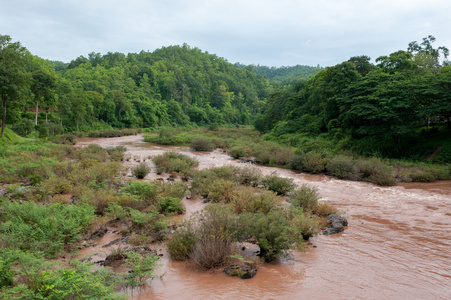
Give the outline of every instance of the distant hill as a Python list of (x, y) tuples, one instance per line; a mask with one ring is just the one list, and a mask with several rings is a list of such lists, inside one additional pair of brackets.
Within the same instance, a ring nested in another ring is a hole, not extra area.
[[(291, 66), (271, 67), (258, 65), (253, 67), (253, 71), (254, 70), (256, 74), (265, 76), (268, 80), (273, 81), (280, 82), (293, 81), (294, 79), (307, 78), (311, 77), (323, 69), (318, 65), (317, 67), (302, 65)], [(241, 64), (235, 64), (242, 68), (246, 68), (246, 66)]]

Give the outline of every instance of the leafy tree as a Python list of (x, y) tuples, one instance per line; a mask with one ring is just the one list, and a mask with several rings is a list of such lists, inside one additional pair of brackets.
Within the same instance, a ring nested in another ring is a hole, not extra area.
[(2, 111), (3, 111), (1, 123), (1, 138), (3, 138), (6, 124), (7, 110), (7, 104), (11, 104), (13, 108), (19, 101), (19, 97), (26, 92), (26, 88), (29, 82), (29, 77), (26, 70), (29, 51), (18, 42), (13, 43), (9, 35), (0, 35), (0, 101), (2, 104)]
[[(39, 124), (38, 123), (38, 119), (39, 103), (45, 99), (50, 102), (53, 94), (57, 85), (57, 78), (53, 68), (49, 62), (42, 59), (34, 55), (33, 60), (34, 70), (32, 73), (31, 90), (34, 95), (36, 105), (35, 112), (35, 125)], [(46, 103), (48, 107), (52, 103)]]
[(436, 40), (434, 36), (428, 34), (428, 37), (423, 38), (423, 42), (420, 44), (416, 41), (409, 43), (407, 51), (415, 56), (415, 61), (419, 67), (424, 72), (430, 70), (434, 73), (438, 73), (440, 69), (441, 65), (440, 61), (442, 56), (443, 65), (447, 65), (449, 63), (447, 59), (449, 53), (449, 49), (443, 46), (441, 46), (435, 49), (432, 45)]
[(374, 65), (370, 63), (370, 57), (363, 55), (361, 56), (356, 56), (352, 57), (347, 61), (353, 63), (355, 66), (360, 75), (364, 76), (370, 72), (371, 71), (375, 69), (375, 67)]

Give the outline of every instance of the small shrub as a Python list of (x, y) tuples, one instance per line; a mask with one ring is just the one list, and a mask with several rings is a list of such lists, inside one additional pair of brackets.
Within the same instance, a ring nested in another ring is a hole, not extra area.
[(248, 213), (255, 213), (259, 212), (264, 214), (268, 214), (271, 211), (275, 209), (280, 201), (280, 197), (277, 197), (276, 193), (269, 191), (261, 191), (255, 188), (244, 186), (240, 186), (232, 191), (230, 202), (234, 208), (234, 209), (237, 214)]
[(236, 184), (234, 182), (227, 180), (221, 179), (217, 179), (212, 182), (210, 180), (210, 183), (207, 188), (208, 192), (208, 197), (210, 197), (211, 198), (213, 202), (222, 202), (227, 203), (230, 201), (232, 192), (233, 192), (234, 188), (236, 188)]
[(331, 214), (337, 214), (338, 212), (338, 211), (333, 205), (323, 202), (322, 203), (318, 203), (318, 205), (314, 208), (312, 212), (317, 215), (323, 217), (325, 217)]
[(252, 150), (247, 146), (235, 146), (228, 150), (228, 155), (229, 155), (234, 158), (237, 159), (241, 157), (248, 157), (252, 155)]
[(125, 276), (125, 286), (135, 288), (135, 287), (144, 285), (148, 279), (152, 279), (157, 277), (154, 270), (160, 266), (157, 262), (159, 260), (159, 256), (155, 255), (149, 255), (145, 256), (133, 251), (129, 251), (127, 254), (127, 259), (124, 265), (128, 267), (132, 270)]
[(136, 166), (132, 168), (132, 175), (139, 179), (143, 179), (146, 176), (151, 172), (151, 168), (145, 163), (141, 163)]
[(262, 178), (262, 174), (261, 170), (255, 167), (249, 166), (244, 166), (246, 167), (238, 168), (236, 169), (237, 177), (236, 179), (239, 184), (255, 187), (259, 185)]
[(174, 172), (182, 175), (185, 180), (192, 174), (194, 168), (200, 164), (197, 160), (180, 153), (174, 151), (170, 151), (154, 157), (152, 159), (157, 168), (157, 173), (168, 172)]
[(104, 162), (108, 160), (108, 153), (105, 149), (100, 146), (96, 144), (91, 144), (86, 147), (81, 149), (76, 152), (76, 156), (79, 160), (90, 159), (101, 162)]
[(330, 160), (327, 168), (329, 173), (334, 176), (341, 179), (351, 179), (353, 175), (354, 171), (354, 163), (352, 158), (347, 156), (341, 155), (337, 155)]
[(288, 235), (296, 242), (298, 247), (303, 245), (302, 241), (306, 240), (320, 232), (321, 222), (316, 216), (303, 212), (303, 210), (299, 208), (292, 207), (288, 212), (289, 217), (288, 224), (289, 222), (288, 231)]
[(228, 262), (234, 251), (236, 239), (236, 233), (238, 229), (236, 221), (236, 217), (230, 209), (226, 207), (218, 205), (211, 205), (196, 215), (195, 215), (192, 221), (193, 227), (193, 231), (195, 242), (193, 250), (190, 256), (190, 261), (194, 267), (205, 270), (221, 267)]
[(309, 152), (302, 156), (302, 170), (306, 172), (312, 173), (314, 174), (322, 172), (326, 169), (327, 160), (321, 156), (322, 155), (316, 152)]
[(434, 175), (427, 171), (423, 171), (423, 172), (416, 173), (411, 175), (412, 181), (415, 182), (434, 182), (436, 179)]
[(268, 189), (273, 191), (277, 193), (278, 195), (282, 195), (286, 194), (294, 189), (295, 185), (293, 179), (289, 178), (280, 177), (276, 172), (274, 172), (269, 175), (265, 176), (262, 180), (263, 185)]
[(129, 185), (125, 187), (120, 190), (120, 193), (125, 193), (127, 194), (136, 196), (145, 201), (150, 202), (154, 202), (156, 199), (158, 191), (158, 187), (156, 184), (152, 183), (136, 181), (134, 181)]
[(218, 131), (219, 129), (219, 125), (216, 123), (212, 123), (208, 126), (208, 130), (214, 131)]
[(208, 139), (202, 137), (192, 138), (190, 145), (190, 149), (193, 151), (210, 151), (214, 150), (214, 146), (212, 142)]
[(12, 127), (12, 130), (17, 134), (24, 137), (28, 135), (32, 132), (33, 132), (35, 128), (34, 123), (31, 119), (23, 118), (16, 124)]
[(293, 242), (289, 237), (287, 229), (288, 227), (288, 221), (285, 213), (280, 210), (273, 210), (267, 214), (259, 213), (254, 214), (250, 213), (240, 215), (239, 220), (242, 230), (240, 235), (255, 237), (260, 248), (260, 255), (263, 260), (267, 262), (270, 262), (284, 255), (290, 248)]
[(319, 195), (318, 193), (318, 189), (315, 187), (311, 187), (305, 184), (304, 184), (299, 188), (290, 193), (290, 197), (292, 205), (298, 207), (299, 207), (306, 211), (312, 211), (317, 208), (318, 204)]
[(362, 176), (362, 180), (374, 183), (383, 186), (391, 186), (396, 185), (396, 181), (391, 173), (389, 168), (380, 160), (376, 158), (373, 158), (368, 160), (360, 160), (358, 163), (358, 169)]
[(172, 198), (182, 199), (185, 195), (188, 189), (188, 187), (186, 183), (181, 181), (173, 182), (157, 181), (158, 187), (158, 192), (160, 196), (167, 197), (174, 197)]
[(171, 238), (167, 244), (169, 253), (172, 259), (178, 261), (183, 261), (188, 259), (192, 252), (194, 248), (195, 240), (194, 234), (188, 230), (184, 228), (177, 230)]
[(164, 197), (164, 198), (160, 200), (157, 204), (156, 209), (161, 213), (167, 213), (184, 214), (185, 210), (182, 203), (180, 199), (178, 199), (170, 197)]

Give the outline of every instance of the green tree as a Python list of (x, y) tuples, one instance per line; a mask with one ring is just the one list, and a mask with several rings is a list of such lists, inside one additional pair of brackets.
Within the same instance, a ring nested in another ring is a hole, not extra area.
[(7, 108), (8, 104), (14, 105), (18, 103), (20, 96), (24, 93), (29, 81), (29, 77), (26, 70), (27, 64), (27, 58), (29, 54), (28, 50), (18, 42), (13, 43), (11, 37), (7, 35), (0, 35), (0, 101), (2, 104), (2, 111), (1, 138), (3, 138), (6, 124)]
[(420, 44), (416, 41), (409, 43), (407, 51), (415, 56), (415, 62), (424, 73), (430, 71), (434, 73), (438, 73), (442, 65), (440, 61), (441, 59), (444, 65), (448, 64), (447, 58), (449, 55), (449, 49), (443, 46), (439, 46), (438, 48), (434, 48), (432, 45), (436, 40), (434, 36), (430, 35), (427, 37), (423, 38), (423, 42)]
[[(49, 61), (44, 60), (34, 55), (33, 60), (33, 68), (36, 69), (32, 71), (31, 90), (34, 95), (35, 102), (36, 106), (35, 111), (35, 127), (38, 123), (38, 119), (39, 103), (44, 101), (45, 99), (50, 101), (57, 85), (57, 77), (55, 72)], [(51, 103), (50, 103), (46, 103), (48, 108)]]

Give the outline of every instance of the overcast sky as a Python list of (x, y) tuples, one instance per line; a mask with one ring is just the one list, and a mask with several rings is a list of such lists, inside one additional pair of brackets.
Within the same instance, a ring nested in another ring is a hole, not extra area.
[(90, 52), (99, 52), (104, 54), (108, 52), (137, 53), (142, 50), (152, 51), (163, 46), (187, 44), (227, 59), (230, 63), (256, 64), (271, 66), (311, 65), (331, 66), (358, 55), (368, 55), (373, 59), (400, 50), (406, 50), (410, 41), (422, 41), (423, 36), (434, 35), (437, 39), (433, 46), (445, 46), (451, 49), (451, 0), (296, 0), (126, 0), (0, 0), (0, 35), (11, 35), (13, 41), (19, 41), (33, 54), (48, 59), (69, 62), (81, 55), (87, 57)]

